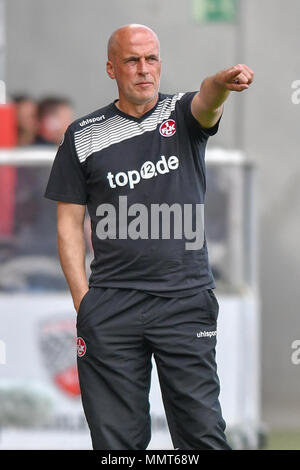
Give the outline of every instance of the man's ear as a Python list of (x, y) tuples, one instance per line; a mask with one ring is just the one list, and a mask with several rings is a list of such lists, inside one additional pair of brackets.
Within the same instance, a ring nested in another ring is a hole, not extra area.
[(108, 60), (106, 64), (106, 70), (108, 75), (111, 79), (115, 79), (114, 68), (112, 62)]

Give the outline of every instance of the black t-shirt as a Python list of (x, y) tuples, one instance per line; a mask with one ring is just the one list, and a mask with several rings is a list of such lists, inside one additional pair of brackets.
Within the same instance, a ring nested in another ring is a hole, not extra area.
[(208, 137), (217, 133), (220, 120), (211, 129), (204, 129), (191, 114), (191, 102), (196, 91), (171, 95), (159, 93), (159, 98), (155, 106), (140, 118), (133, 117), (122, 112), (116, 107), (115, 102), (75, 121), (68, 127), (53, 164), (45, 196), (54, 200), (86, 205), (91, 219), (92, 239), (94, 258), (91, 264), (90, 286), (126, 288), (136, 289), (162, 296), (181, 297), (193, 294), (203, 289), (216, 287), (209, 263), (203, 221), (206, 183), (205, 170), (205, 149)]

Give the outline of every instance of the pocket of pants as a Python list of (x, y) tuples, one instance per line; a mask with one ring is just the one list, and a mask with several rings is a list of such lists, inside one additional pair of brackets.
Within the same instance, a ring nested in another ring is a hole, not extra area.
[(206, 290), (207, 293), (209, 298), (209, 307), (211, 314), (213, 320), (216, 321), (218, 317), (219, 311), (219, 304), (213, 289), (212, 290), (211, 288)]
[(89, 293), (90, 293), (91, 289), (93, 289), (94, 288), (90, 287), (87, 292), (86, 292), (82, 298), (78, 309), (77, 316), (77, 322), (79, 318), (80, 317), (81, 317), (82, 312), (84, 305)]
[(98, 307), (98, 306), (102, 301), (104, 296), (108, 291), (108, 297), (110, 294), (110, 288), (104, 287), (90, 287), (89, 289), (83, 297), (80, 303), (77, 315), (76, 323), (78, 327), (79, 324), (88, 326), (88, 322), (85, 320), (88, 320), (90, 316), (89, 314), (92, 314), (92, 310)]

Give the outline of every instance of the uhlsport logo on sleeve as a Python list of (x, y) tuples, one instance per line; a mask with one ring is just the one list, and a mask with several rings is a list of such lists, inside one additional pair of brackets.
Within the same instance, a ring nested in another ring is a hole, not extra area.
[(213, 337), (217, 335), (217, 331), (215, 330), (213, 331), (201, 331), (197, 332), (197, 337), (200, 338), (204, 338), (202, 337), (207, 338), (207, 337), (209, 338)]

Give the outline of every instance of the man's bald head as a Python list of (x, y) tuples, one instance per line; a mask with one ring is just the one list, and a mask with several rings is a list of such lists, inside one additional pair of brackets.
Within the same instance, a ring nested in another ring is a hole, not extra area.
[(136, 24), (129, 24), (121, 27), (114, 31), (111, 35), (108, 42), (107, 50), (108, 60), (112, 61), (124, 43), (129, 42), (133, 36), (142, 33), (146, 37), (148, 37), (156, 41), (158, 46), (159, 51), (159, 41), (158, 37), (154, 31), (150, 28), (144, 25)]
[(108, 76), (112, 79), (116, 80), (119, 94), (119, 100), (118, 104), (122, 110), (128, 114), (133, 113), (137, 113), (136, 106), (142, 106), (144, 112), (154, 106), (158, 98), (158, 93), (160, 82), (161, 65), (158, 36), (149, 27), (137, 24), (129, 24), (122, 27), (113, 32), (108, 42), (108, 59), (106, 65), (106, 69)]

